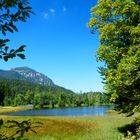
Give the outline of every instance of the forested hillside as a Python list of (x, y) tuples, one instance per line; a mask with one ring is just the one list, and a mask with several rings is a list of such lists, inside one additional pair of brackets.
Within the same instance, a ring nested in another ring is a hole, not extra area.
[(18, 105), (22, 105), (33, 104), (34, 108), (55, 107), (65, 107), (84, 106), (89, 106), (93, 105), (107, 104), (108, 102), (108, 100), (105, 94), (98, 92), (92, 92), (80, 94), (77, 94), (72, 91), (59, 86), (46, 86), (32, 83), (27, 81), (19, 80), (13, 80), (1, 79), (0, 82), (0, 105), (5, 105), (3, 106), (12, 105), (16, 106)]

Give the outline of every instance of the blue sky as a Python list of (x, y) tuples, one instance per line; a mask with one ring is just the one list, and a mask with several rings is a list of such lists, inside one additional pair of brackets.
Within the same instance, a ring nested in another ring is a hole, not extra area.
[(103, 85), (101, 82), (102, 80), (99, 73), (97, 72), (98, 68), (101, 64), (96, 62), (95, 53), (99, 45), (98, 34), (91, 34), (89, 29), (86, 27), (86, 23), (87, 23), (90, 17), (90, 8), (96, 4), (97, 0), (29, 0), (33, 9), (36, 14), (32, 16), (26, 23), (21, 23), (21, 22), (17, 24), (19, 31), (18, 33), (10, 34), (6, 35), (11, 39), (10, 45), (15, 48), (23, 44), (27, 45), (25, 55), (26, 53), (26, 60), (22, 60), (18, 58), (16, 58), (6, 63), (0, 60), (1, 69), (5, 69), (7, 70), (11, 68), (23, 66), (27, 66), (45, 74), (53, 80), (55, 84), (59, 85), (77, 92), (83, 91), (103, 91)]

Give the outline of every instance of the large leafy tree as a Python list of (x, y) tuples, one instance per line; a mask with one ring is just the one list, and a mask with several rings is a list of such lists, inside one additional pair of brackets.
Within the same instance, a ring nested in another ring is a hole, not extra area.
[(0, 41), (0, 59), (5, 59), (3, 60), (8, 61), (9, 58), (13, 58), (17, 56), (23, 59), (25, 58), (25, 56), (22, 52), (24, 51), (25, 47), (25, 45), (20, 46), (18, 49), (9, 49), (11, 48), (7, 45), (10, 40), (6, 36), (7, 32), (9, 32), (13, 33), (18, 31), (18, 29), (16, 25), (16, 22), (20, 21), (25, 22), (29, 18), (31, 13), (33, 13), (32, 10), (33, 9), (29, 6), (29, 2), (26, 0), (0, 0), (0, 30), (1, 34)]
[(110, 97), (110, 100), (118, 105), (118, 109), (124, 112), (133, 112), (140, 109), (140, 0), (98, 0), (98, 4), (91, 9), (92, 16), (88, 24), (91, 29), (92, 34), (97, 30), (98, 30), (100, 38), (100, 45), (97, 51), (97, 60), (105, 63), (104, 67), (100, 67), (100, 72), (103, 77), (105, 83), (105, 87), (107, 92)]

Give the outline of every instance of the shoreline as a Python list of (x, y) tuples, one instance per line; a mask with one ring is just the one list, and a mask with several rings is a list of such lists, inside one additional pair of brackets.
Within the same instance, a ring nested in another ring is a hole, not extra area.
[(30, 105), (23, 105), (21, 106), (14, 106), (16, 107), (12, 106), (0, 106), (0, 115), (8, 114), (11, 113), (21, 111), (30, 110), (34, 108)]

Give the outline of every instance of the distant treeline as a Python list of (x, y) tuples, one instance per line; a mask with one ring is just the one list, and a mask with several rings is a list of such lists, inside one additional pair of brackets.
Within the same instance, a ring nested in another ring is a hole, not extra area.
[(106, 94), (99, 92), (91, 92), (79, 94), (77, 94), (70, 90), (57, 86), (43, 86), (31, 83), (26, 81), (16, 80), (8, 80), (2, 79), (4, 80), (0, 80), (0, 105), (5, 106), (14, 106), (23, 105), (32, 104), (34, 108), (39, 108), (52, 107), (50, 108), (59, 107), (68, 107), (85, 106), (100, 105), (109, 104), (109, 101), (106, 95)]

